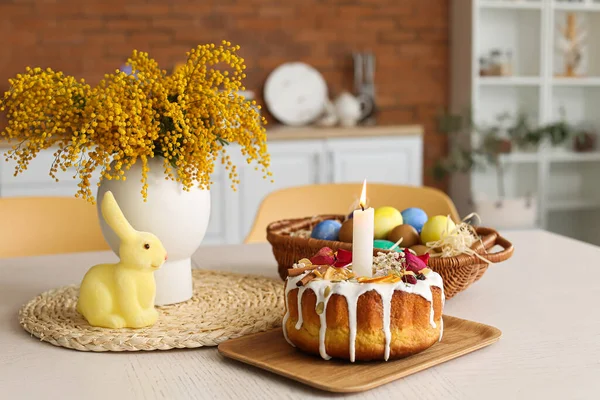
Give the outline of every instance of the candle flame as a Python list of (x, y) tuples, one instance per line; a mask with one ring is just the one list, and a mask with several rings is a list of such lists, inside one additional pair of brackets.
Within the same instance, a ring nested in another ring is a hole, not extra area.
[(363, 183), (363, 185), (359, 203), (362, 210), (364, 211), (364, 210), (366, 206), (366, 178)]

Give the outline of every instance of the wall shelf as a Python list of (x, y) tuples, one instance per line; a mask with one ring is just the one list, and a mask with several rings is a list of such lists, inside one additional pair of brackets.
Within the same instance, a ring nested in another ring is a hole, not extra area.
[(539, 153), (535, 152), (512, 152), (514, 153), (505, 154), (501, 155), (500, 158), (501, 162), (508, 164), (527, 163), (535, 163), (539, 162), (541, 157)]
[(580, 3), (566, 2), (558, 2), (554, 1), (552, 5), (552, 9), (563, 11), (585, 11), (600, 12), (600, 4), (598, 3), (584, 2)]
[(518, 9), (541, 10), (542, 6), (542, 1), (533, 1), (499, 0), (480, 0), (479, 5), (481, 8), (504, 9)]
[(547, 205), (547, 211), (560, 211), (583, 210), (591, 210), (600, 209), (600, 199), (568, 199), (564, 200), (550, 200)]
[(543, 161), (551, 163), (569, 163), (592, 162), (600, 162), (600, 152), (579, 153), (570, 151), (550, 150), (551, 151), (523, 152), (515, 151), (511, 153), (501, 155), (500, 160), (504, 163), (510, 164), (525, 163), (535, 163)]
[(540, 85), (541, 81), (540, 77), (514, 76), (488, 77), (484, 76), (477, 79), (477, 83), (480, 85), (501, 86), (535, 86)]
[(550, 161), (553, 162), (600, 162), (600, 152), (578, 153), (564, 151), (566, 152), (560, 152), (552, 153), (547, 156)]
[(556, 86), (579, 86), (600, 87), (600, 77), (592, 77), (570, 78), (566, 78), (556, 77), (552, 79), (552, 84)]

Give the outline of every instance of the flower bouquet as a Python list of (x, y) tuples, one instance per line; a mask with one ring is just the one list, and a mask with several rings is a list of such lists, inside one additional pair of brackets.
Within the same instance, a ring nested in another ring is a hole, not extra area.
[(237, 54), (239, 47), (225, 41), (219, 46), (212, 44), (198, 46), (187, 53), (187, 62), (168, 75), (147, 53), (135, 51), (126, 64), (131, 70), (129, 74), (120, 70), (107, 74), (94, 88), (82, 80), (49, 69), (31, 68), (9, 80), (10, 88), (0, 100), (0, 112), (5, 112), (8, 122), (7, 127), (0, 132), (0, 137), (16, 143), (6, 154), (7, 160), (16, 160), (15, 176), (26, 170), (29, 163), (41, 150), (55, 148), (50, 174), (56, 180), (58, 171), (74, 168), (80, 181), (76, 196), (95, 202), (91, 187), (92, 174), (100, 169), (100, 181), (126, 179), (125, 173), (136, 163), (142, 164), (142, 196), (147, 198), (149, 159), (160, 157), (166, 178), (182, 183), (184, 191), (194, 186), (209, 188), (216, 161), (220, 158), (229, 171), (233, 187), (238, 183), (236, 170), (224, 148), (230, 143), (238, 143), (248, 162), (257, 161), (267, 177), (269, 162), (264, 125), (265, 121), (259, 114), (255, 102), (248, 102), (236, 92), (243, 90), (242, 79), (246, 77), (244, 59)]
[[(58, 172), (74, 171), (73, 178), (80, 180), (75, 195), (93, 203), (108, 191), (113, 193), (126, 217), (137, 230), (156, 233), (168, 251), (169, 259), (161, 269), (155, 273), (157, 285), (156, 304), (171, 304), (189, 299), (192, 295), (191, 256), (202, 242), (209, 222), (211, 177), (217, 162), (223, 163), (235, 188), (239, 182), (236, 168), (226, 151), (227, 144), (236, 143), (248, 163), (256, 162), (266, 178), (270, 175), (264, 121), (254, 101), (248, 102), (238, 92), (245, 90), (242, 81), (246, 77), (244, 59), (237, 54), (239, 48), (224, 40), (221, 45), (208, 44), (198, 46), (187, 53), (187, 61), (170, 73), (161, 69), (147, 53), (135, 51), (123, 69), (105, 75), (94, 88), (85, 82), (51, 69), (31, 68), (9, 80), (10, 88), (0, 100), (0, 111), (6, 114), (8, 124), (0, 133), (0, 138), (8, 139), (14, 146), (5, 155), (7, 160), (16, 161), (15, 175), (21, 174), (41, 151), (53, 151), (54, 158), (49, 168), (49, 175), (58, 181)], [(116, 254), (119, 250), (119, 239), (100, 217), (103, 234)], [(98, 178), (98, 196), (92, 192), (92, 184)]]

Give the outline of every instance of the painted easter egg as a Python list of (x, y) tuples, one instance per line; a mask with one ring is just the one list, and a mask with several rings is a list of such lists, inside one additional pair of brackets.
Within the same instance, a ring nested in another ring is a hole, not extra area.
[(340, 230), (342, 225), (339, 221), (335, 220), (326, 220), (317, 224), (313, 229), (311, 234), (311, 238), (319, 239), (324, 240), (330, 240), (334, 241), (338, 240)]
[[(374, 248), (377, 249), (389, 250), (390, 248), (394, 246), (395, 242), (392, 242), (388, 240), (384, 240), (378, 239), (379, 240), (374, 240), (373, 245)], [(398, 252), (402, 251), (402, 249), (398, 245), (394, 250)]]
[(443, 236), (455, 229), (455, 225), (453, 221), (446, 216), (442, 215), (438, 215), (428, 219), (428, 220), (424, 225), (421, 232), (421, 242), (424, 244), (440, 240)]
[(429, 248), (427, 246), (418, 244), (420, 245), (415, 245), (410, 247), (410, 249), (414, 251), (416, 254), (417, 255), (422, 255), (428, 252), (429, 250)]
[(339, 241), (345, 242), (348, 243), (352, 243), (353, 239), (353, 220), (346, 220), (342, 225), (339, 232)]
[(396, 243), (401, 238), (403, 239), (401, 243), (402, 247), (410, 247), (420, 243), (420, 238), (418, 233), (416, 229), (412, 226), (406, 223), (395, 227), (389, 234), (387, 238), (390, 242)]
[(398, 210), (389, 206), (386, 206), (375, 209), (374, 214), (374, 239), (386, 239), (391, 230), (395, 227), (403, 223), (402, 215)]
[(402, 211), (401, 214), (403, 219), (403, 223), (410, 225), (415, 228), (417, 232), (421, 231), (423, 226), (428, 219), (428, 217), (424, 210), (419, 208), (413, 207), (412, 208), (408, 208)]

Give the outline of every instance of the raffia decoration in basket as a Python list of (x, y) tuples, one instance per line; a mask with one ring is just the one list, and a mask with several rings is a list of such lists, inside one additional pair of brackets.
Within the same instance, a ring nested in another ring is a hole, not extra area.
[(271, 329), (280, 326), (284, 309), (283, 292), (279, 281), (262, 277), (200, 270), (193, 270), (194, 294), (191, 300), (174, 305), (158, 307), (160, 316), (157, 323), (151, 327), (139, 329), (109, 329), (90, 326), (76, 310), (78, 286), (69, 286), (49, 291), (38, 296), (22, 307), (19, 313), (20, 323), (26, 331), (40, 339), (54, 345), (82, 351), (112, 352), (150, 350), (165, 350), (177, 348), (195, 348), (205, 346), (215, 346), (228, 339)]
[[(491, 228), (478, 227), (474, 229), (481, 238), (471, 248), (480, 256), (463, 254), (453, 257), (431, 257), (428, 266), (441, 275), (444, 281), (444, 290), (447, 300), (463, 290), (481, 278), (491, 263), (497, 263), (509, 259), (514, 251), (513, 245)], [(290, 233), (302, 230), (310, 229), (323, 220), (331, 219), (344, 220), (345, 215), (322, 215), (317, 217), (282, 220), (271, 223), (267, 228), (267, 240), (271, 243), (273, 252), (278, 264), (278, 272), (283, 280), (287, 277), (287, 270), (292, 267), (295, 262), (303, 258), (310, 258), (323, 247), (329, 247), (335, 251), (339, 249), (351, 250), (353, 244), (342, 242), (290, 236)], [(490, 253), (495, 246), (501, 247), (501, 251)], [(374, 249), (374, 255), (380, 252), (389, 252), (379, 249)]]

